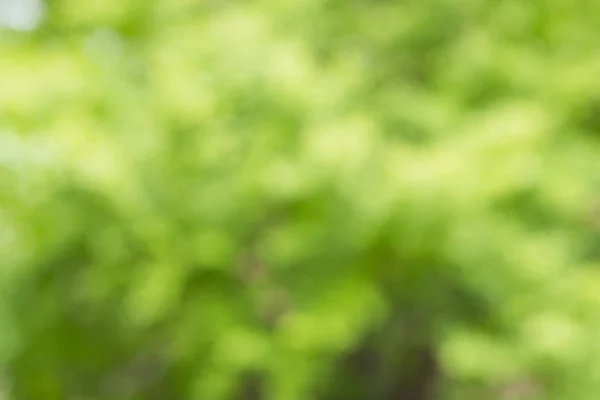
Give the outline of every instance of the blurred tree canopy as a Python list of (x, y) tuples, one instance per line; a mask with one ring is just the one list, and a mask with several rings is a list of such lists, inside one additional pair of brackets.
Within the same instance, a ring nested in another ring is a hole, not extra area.
[(213, 400), (477, 400), (600, 399), (600, 211), (598, 193), (600, 181), (600, 2), (585, 0), (401, 0), (126, 0), (48, 0), (39, 27), (30, 30), (0, 29), (0, 400), (168, 399)]

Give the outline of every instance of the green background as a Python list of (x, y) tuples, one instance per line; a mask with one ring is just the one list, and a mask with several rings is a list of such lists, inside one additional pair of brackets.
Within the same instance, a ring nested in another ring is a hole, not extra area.
[(36, 30), (0, 30), (0, 400), (182, 399), (199, 400), (598, 400), (600, 391), (600, 2), (589, 0), (247, 0), (47, 0), (45, 16)]

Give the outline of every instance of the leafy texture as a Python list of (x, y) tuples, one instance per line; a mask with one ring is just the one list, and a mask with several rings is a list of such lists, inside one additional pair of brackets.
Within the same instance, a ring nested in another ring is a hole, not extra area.
[[(599, 250), (600, 56), (595, 39), (600, 33), (600, 3), (590, 1), (378, 0), (198, 1), (47, 0), (44, 17), (36, 29), (0, 2), (0, 117), (0, 399), (31, 400), (91, 399), (298, 400), (557, 399), (596, 400), (600, 395), (600, 295)], [(38, 21), (41, 8), (32, 2), (32, 18)]]

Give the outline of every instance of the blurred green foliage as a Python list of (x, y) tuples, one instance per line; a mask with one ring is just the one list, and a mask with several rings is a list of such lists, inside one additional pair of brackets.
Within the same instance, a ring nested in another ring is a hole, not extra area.
[(600, 69), (600, 3), (592, 1), (440, 0), (163, 0), (48, 0), (45, 20), (32, 32), (0, 31), (0, 400), (162, 399), (229, 400), (413, 400), (546, 399), (597, 400), (600, 396), (600, 209), (596, 205), (600, 180)]

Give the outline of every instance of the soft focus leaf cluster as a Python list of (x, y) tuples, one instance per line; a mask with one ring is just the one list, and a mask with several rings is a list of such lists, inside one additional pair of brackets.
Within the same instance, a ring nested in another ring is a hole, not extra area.
[[(592, 1), (442, 0), (127, 0), (48, 0), (42, 25), (30, 32), (0, 30), (0, 400), (122, 399), (259, 400), (424, 399), (405, 388), (424, 384), (441, 400), (600, 399), (600, 51), (600, 3)], [(422, 368), (419, 357), (430, 352), (434, 366)]]

